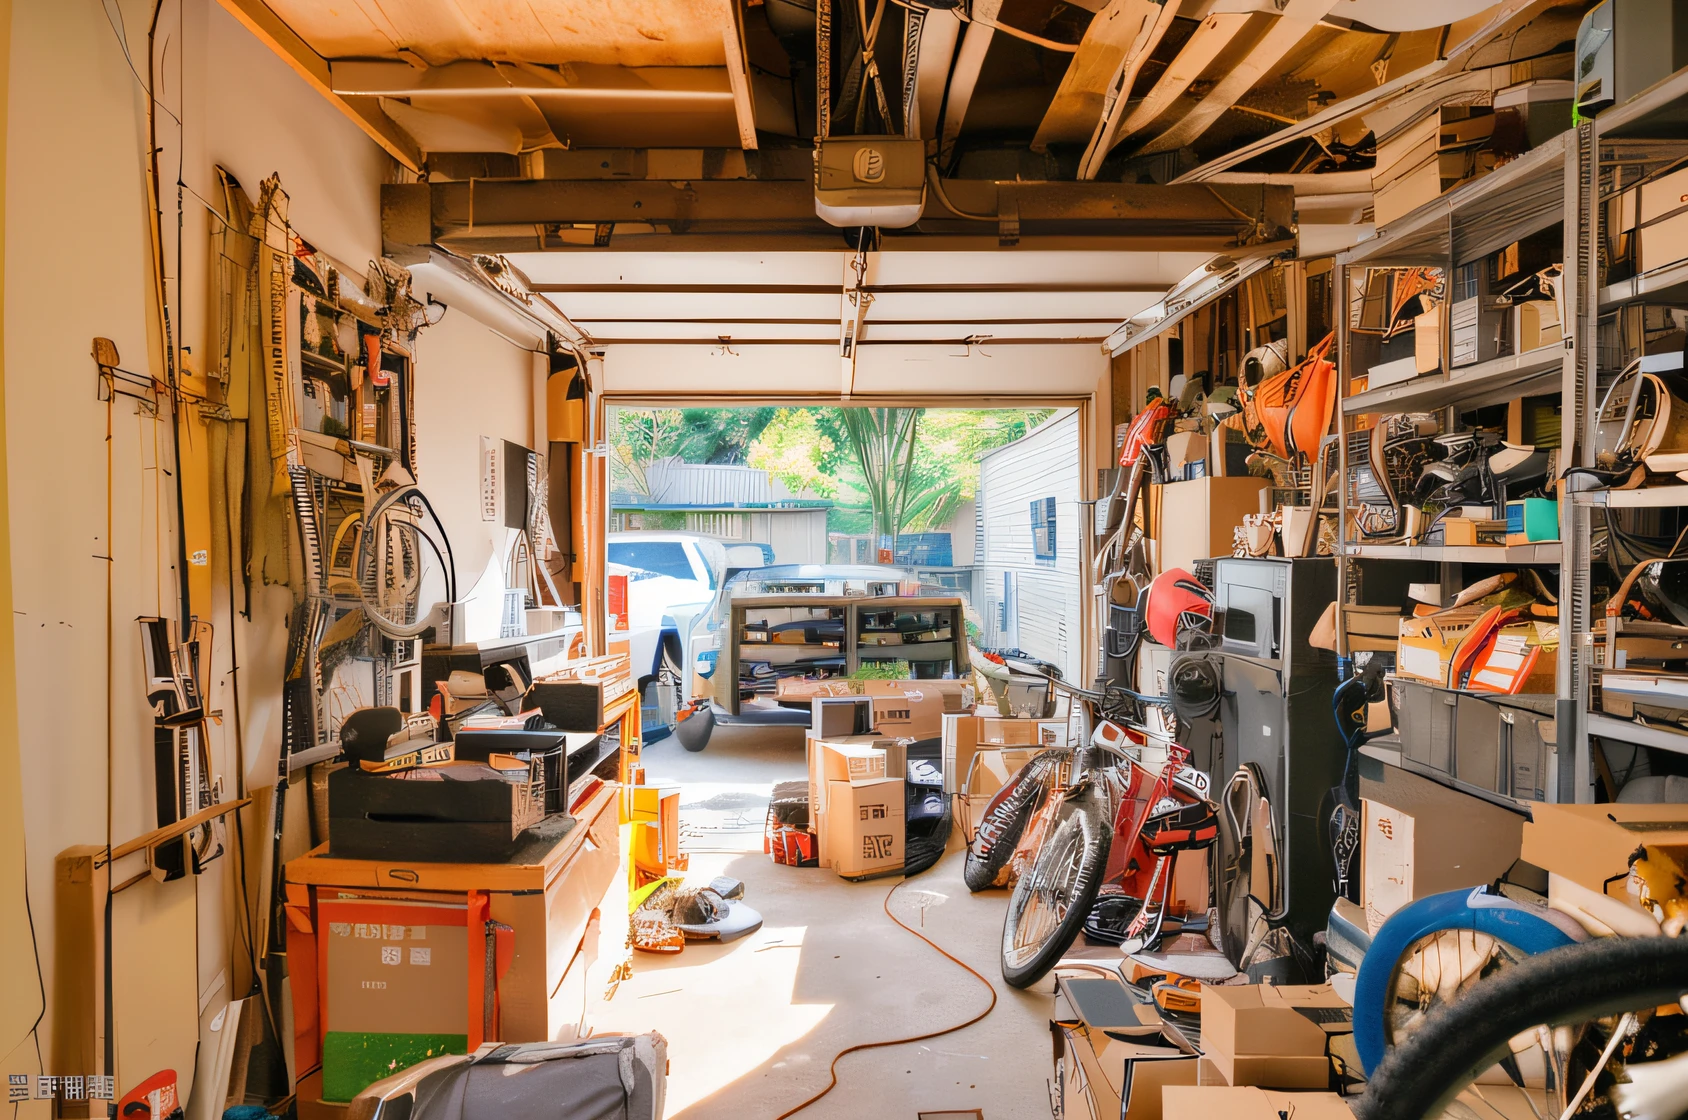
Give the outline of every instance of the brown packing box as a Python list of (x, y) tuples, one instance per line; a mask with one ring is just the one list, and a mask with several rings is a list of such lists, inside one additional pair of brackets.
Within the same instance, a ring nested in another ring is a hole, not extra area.
[(1688, 169), (1678, 171), (1642, 185), (1640, 192), (1637, 220), (1639, 227), (1639, 269), (1649, 271), (1688, 258)]
[(1260, 493), (1270, 487), (1270, 480), (1248, 476), (1204, 478), (1168, 484), (1160, 488), (1160, 513), (1154, 522), (1155, 536), (1159, 543), (1158, 562), (1162, 571), (1174, 568), (1191, 569), (1196, 560), (1232, 554), (1234, 529), (1241, 525), (1244, 515), (1258, 513), (1260, 509)]
[(1604, 891), (1607, 880), (1627, 873), (1629, 856), (1640, 846), (1688, 850), (1688, 804), (1564, 804), (1530, 803), (1530, 821), (1522, 826), (1521, 858), (1597, 892)]
[[(1520, 856), (1525, 817), (1521, 814), (1399, 767), (1364, 758), (1360, 759), (1360, 792), (1362, 800), (1361, 885), (1368, 926), (1374, 930), (1403, 903), (1438, 893), (1490, 883), (1505, 873)], [(1446, 827), (1449, 821), (1459, 821), (1459, 828)]]
[(1353, 1113), (1348, 1104), (1337, 1094), (1329, 1092), (1278, 1092), (1252, 1087), (1170, 1085), (1163, 1089), (1162, 1110), (1164, 1116), (1178, 1120), (1285, 1120), (1351, 1120)]
[(820, 738), (811, 735), (806, 740), (811, 814), (826, 810), (827, 782), (888, 777), (887, 741), (876, 735), (846, 736), (833, 739)]
[(1260, 1085), (1273, 1088), (1322, 1089), (1329, 1085), (1328, 1036), (1352, 1032), (1352, 1008), (1328, 985), (1205, 985), (1202, 992), (1201, 1049), (1230, 1085)]
[(807, 680), (799, 678), (782, 678), (776, 685), (776, 698), (781, 701), (810, 700), (818, 697), (837, 698), (896, 695), (914, 689), (924, 692), (935, 691), (955, 698), (948, 710), (961, 710), (969, 706), (974, 695), (973, 685), (969, 681), (940, 679), (932, 680)]
[(1438, 306), (1414, 318), (1414, 350), (1416, 371), (1420, 374), (1440, 371), (1442, 363), (1442, 308)]
[(827, 797), (828, 838), (833, 867), (841, 877), (861, 878), (902, 872), (905, 854), (905, 824), (904, 781), (900, 778), (878, 778), (852, 781), (829, 781)]
[(1506, 524), (1504, 520), (1457, 517), (1443, 518), (1444, 540), (1445, 546), (1503, 546), (1506, 533)]

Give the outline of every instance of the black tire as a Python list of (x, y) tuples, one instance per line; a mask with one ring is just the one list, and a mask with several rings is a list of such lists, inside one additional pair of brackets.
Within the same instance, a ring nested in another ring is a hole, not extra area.
[[(1005, 915), (1002, 946), (1002, 973), (1006, 982), (1015, 988), (1026, 989), (1042, 979), (1074, 943), (1092, 909), (1105, 871), (1112, 834), (1111, 823), (1105, 819), (1102, 800), (1091, 792), (1063, 807), (1061, 820), (1040, 845), (1031, 867), (1016, 883)], [(1063, 897), (1055, 901), (1036, 899), (1052, 909), (1053, 924), (1035, 947), (1019, 945), (1022, 922), (1044, 883), (1055, 886)]]
[(675, 727), (675, 736), (686, 750), (692, 752), (701, 752), (707, 746), (715, 726), (715, 716), (710, 707), (704, 706), (695, 711), (691, 716), (678, 722)]
[(1675, 1002), (1688, 992), (1688, 937), (1627, 939), (1611, 937), (1573, 945), (1531, 957), (1478, 983), (1457, 1001), (1440, 1007), (1400, 1046), (1390, 1050), (1369, 1081), (1354, 1110), (1359, 1120), (1416, 1120), (1435, 1115), (1478, 1074), (1495, 1064), (1505, 1053), (1509, 1039), (1534, 1027), (1579, 1024), (1623, 1011), (1645, 1009)]
[(1004, 885), (1000, 879), (1023, 835), (1029, 821), (1048, 794), (1048, 779), (1053, 767), (1048, 755), (1040, 754), (1013, 776), (1008, 785), (994, 797), (980, 820), (976, 833), (966, 852), (963, 878), (968, 889), (974, 893)]

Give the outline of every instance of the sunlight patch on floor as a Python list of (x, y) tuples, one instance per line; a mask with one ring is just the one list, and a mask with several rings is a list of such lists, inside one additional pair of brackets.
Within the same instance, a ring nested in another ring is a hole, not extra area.
[(657, 1030), (669, 1040), (668, 1116), (675, 1116), (769, 1062), (775, 1053), (813, 1030), (833, 1010), (833, 1004), (800, 1004), (792, 1001), (807, 927), (767, 927), (726, 946), (698, 940), (673, 957), (636, 954), (634, 973), (595, 1017), (600, 1030)]

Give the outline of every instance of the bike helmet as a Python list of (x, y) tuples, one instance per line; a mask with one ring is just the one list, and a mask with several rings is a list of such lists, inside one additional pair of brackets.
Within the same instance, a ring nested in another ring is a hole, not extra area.
[(1146, 626), (1152, 640), (1169, 648), (1177, 648), (1180, 635), (1190, 632), (1208, 633), (1211, 625), (1212, 611), (1212, 593), (1190, 573), (1174, 567), (1162, 573), (1153, 580), (1147, 593)]

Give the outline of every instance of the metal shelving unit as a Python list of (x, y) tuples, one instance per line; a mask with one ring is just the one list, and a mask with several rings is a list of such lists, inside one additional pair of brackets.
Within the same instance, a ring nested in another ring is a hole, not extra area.
[(1508, 355), (1448, 372), (1424, 375), (1405, 382), (1355, 394), (1343, 400), (1342, 411), (1347, 415), (1416, 411), (1456, 404), (1473, 407), (1496, 403), (1522, 395), (1535, 395), (1559, 391), (1566, 349), (1560, 343), (1512, 355)]
[[(1569, 341), (1456, 369), (1451, 367), (1451, 338), (1443, 337), (1442, 372), (1349, 396), (1354, 354), (1349, 306), (1356, 269), (1422, 266), (1440, 268), (1451, 279), (1456, 267), (1477, 260), (1513, 242), (1563, 223), (1565, 261), (1573, 261), (1578, 239), (1579, 133), (1567, 132), (1485, 176), (1448, 193), (1383, 228), (1377, 236), (1337, 256), (1338, 356), (1341, 399), (1338, 420), (1339, 478), (1348, 479), (1348, 438), (1357, 417), (1379, 413), (1479, 407), (1527, 395), (1561, 394), (1566, 403), (1563, 427), (1568, 439), (1581, 430), (1584, 395), (1578, 393), (1577, 333), (1573, 330)], [(1339, 523), (1344, 544), (1337, 559), (1344, 604), (1357, 584), (1355, 564), (1408, 560), (1438, 564), (1443, 583), (1460, 586), (1464, 563), (1540, 566), (1550, 583), (1557, 579), (1562, 635), (1573, 620), (1571, 568), (1560, 542), (1508, 547), (1380, 545), (1352, 541), (1346, 481), (1338, 493)], [(1577, 750), (1563, 753), (1557, 792), (1560, 800), (1587, 800), (1589, 766), (1586, 740), (1579, 740)], [(1556, 701), (1561, 717), (1579, 708), (1577, 676), (1567, 669), (1569, 643), (1561, 639)], [(1568, 540), (1568, 511), (1561, 508), (1561, 540)]]
[(1379, 559), (1412, 560), (1452, 564), (1472, 563), (1534, 565), (1558, 565), (1561, 561), (1562, 548), (1559, 542), (1544, 542), (1539, 544), (1505, 547), (1495, 546), (1379, 545), (1349, 542), (1345, 547), (1345, 555), (1355, 559)]

